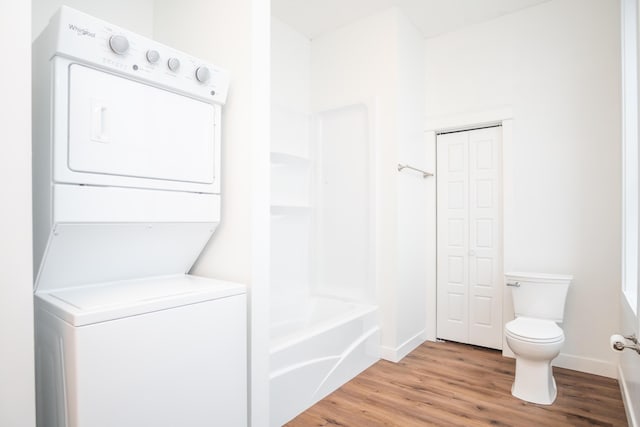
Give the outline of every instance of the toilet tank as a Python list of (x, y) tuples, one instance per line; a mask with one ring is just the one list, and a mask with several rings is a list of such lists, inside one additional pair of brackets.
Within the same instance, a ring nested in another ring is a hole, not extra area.
[(567, 292), (573, 276), (569, 275), (563, 275), (536, 273), (505, 273), (505, 280), (506, 284), (511, 286), (515, 317), (528, 317), (551, 320), (555, 322), (562, 322), (564, 317), (564, 311)]

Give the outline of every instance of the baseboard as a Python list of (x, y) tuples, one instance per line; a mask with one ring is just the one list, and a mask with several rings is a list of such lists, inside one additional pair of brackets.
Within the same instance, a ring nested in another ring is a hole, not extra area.
[(618, 370), (618, 380), (621, 392), (626, 414), (628, 423), (630, 427), (640, 427), (640, 424), (638, 424), (638, 420), (635, 415), (637, 413), (637, 408), (634, 407), (634, 403), (631, 398), (630, 393), (627, 387), (627, 381), (625, 380), (624, 373), (621, 367), (619, 365)]
[(601, 360), (561, 353), (552, 363), (554, 366), (602, 376), (616, 379), (618, 376), (618, 370), (615, 364)]
[[(561, 353), (558, 357), (553, 360), (552, 364), (559, 367), (611, 378), (618, 379), (619, 374), (617, 365), (607, 361)], [(514, 358), (515, 356), (506, 343), (505, 343), (502, 350), (503, 357)], [(381, 357), (387, 360), (393, 361), (393, 352), (386, 353), (381, 348)], [(425, 337), (422, 342), (426, 341)], [(385, 357), (388, 353), (389, 357)], [(409, 344), (410, 341), (404, 344)], [(409, 353), (407, 352), (402, 357)], [(634, 427), (640, 427), (639, 425)]]
[(420, 345), (426, 340), (426, 335), (424, 330), (423, 330), (397, 347), (393, 348), (381, 345), (380, 348), (380, 358), (396, 363), (403, 359), (404, 357)]

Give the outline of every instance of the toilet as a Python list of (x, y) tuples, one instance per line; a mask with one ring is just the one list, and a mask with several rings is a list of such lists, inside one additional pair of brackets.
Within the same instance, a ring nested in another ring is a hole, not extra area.
[(555, 275), (535, 273), (509, 273), (505, 275), (506, 284), (512, 289), (515, 319), (505, 325), (506, 342), (515, 355), (516, 361), (515, 379), (512, 388), (512, 395), (522, 400), (538, 404), (551, 405), (557, 397), (557, 389), (550, 362), (559, 354), (564, 342), (564, 332), (557, 324), (563, 321), (566, 296), (570, 284), (573, 278), (569, 275)]

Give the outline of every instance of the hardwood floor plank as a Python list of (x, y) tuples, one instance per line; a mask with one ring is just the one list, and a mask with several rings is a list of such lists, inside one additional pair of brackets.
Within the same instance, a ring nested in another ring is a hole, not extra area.
[(515, 360), (502, 357), (501, 352), (457, 343), (438, 343), (426, 342), (397, 364), (382, 360), (287, 424), (290, 427), (330, 426), (400, 426), (404, 427), (423, 426), (462, 426), (466, 427), (485, 426), (549, 427), (570, 426), (626, 426), (627, 422), (617, 380), (554, 367), (554, 374), (558, 387), (558, 396), (553, 405), (537, 405), (514, 398), (510, 392), (515, 370)]

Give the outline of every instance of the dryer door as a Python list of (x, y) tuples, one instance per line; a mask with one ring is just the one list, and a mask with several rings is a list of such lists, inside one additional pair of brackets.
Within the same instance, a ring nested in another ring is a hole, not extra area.
[[(104, 185), (171, 188), (177, 184), (186, 190), (203, 191), (197, 187), (205, 186), (211, 187), (217, 179), (215, 167), (216, 143), (216, 106), (193, 98), (77, 64), (71, 64), (68, 69), (68, 132), (67, 165), (74, 182)], [(154, 185), (146, 185), (145, 182), (153, 181)], [(165, 187), (162, 182), (170, 183)]]

